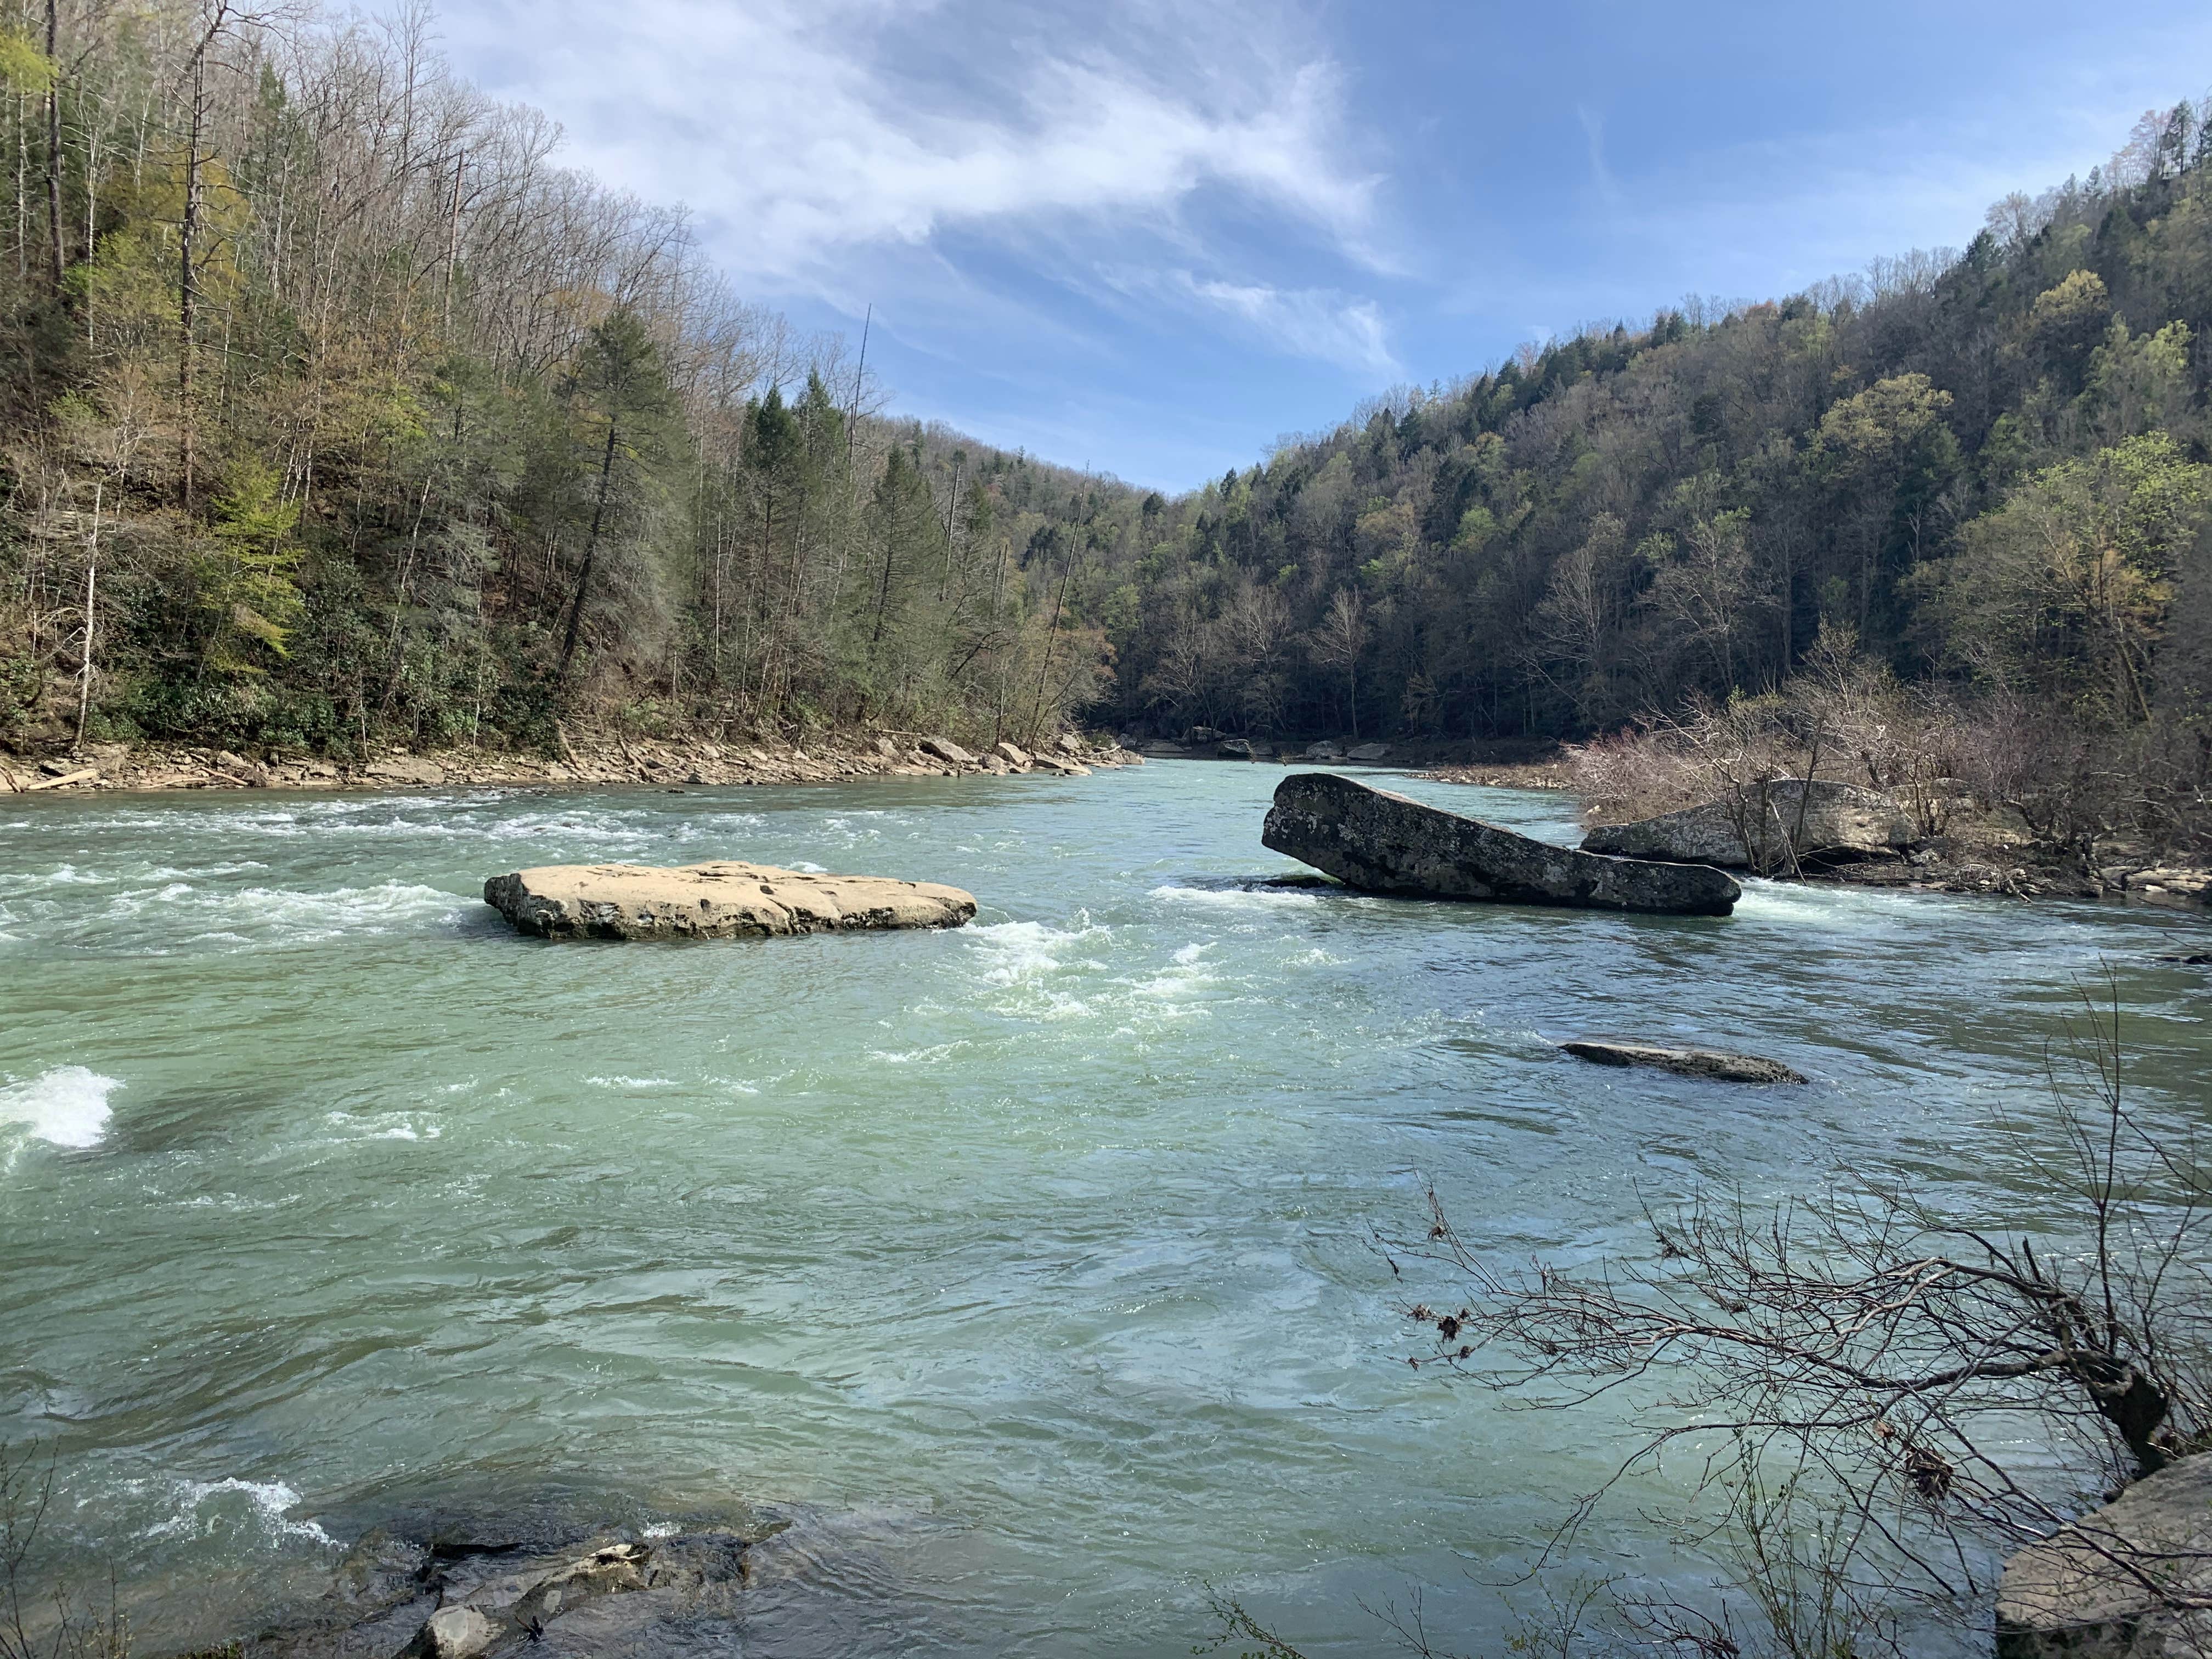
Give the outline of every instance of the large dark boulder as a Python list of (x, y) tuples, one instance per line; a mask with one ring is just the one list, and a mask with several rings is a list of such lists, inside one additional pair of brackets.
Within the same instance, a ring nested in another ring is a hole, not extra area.
[(1293, 775), (1279, 784), (1262, 831), (1263, 844), (1365, 890), (1398, 895), (1683, 915), (1728, 915), (1741, 894), (1736, 882), (1717, 870), (1694, 865), (1645, 862), (1598, 855), (1552, 845), (1332, 773)]

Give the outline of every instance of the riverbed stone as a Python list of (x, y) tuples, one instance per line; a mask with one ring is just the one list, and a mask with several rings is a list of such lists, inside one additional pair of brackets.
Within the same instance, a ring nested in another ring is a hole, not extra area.
[(418, 786), (433, 786), (442, 784), (446, 779), (445, 769), (436, 763), (415, 757), (400, 756), (389, 757), (371, 763), (364, 768), (364, 776), (374, 781)]
[(410, 1652), (424, 1659), (472, 1659), (487, 1652), (503, 1632), (503, 1627), (476, 1607), (459, 1606), (441, 1608), (428, 1618)]
[(1577, 1040), (1560, 1043), (1562, 1052), (1594, 1063), (1615, 1066), (1650, 1066), (1683, 1075), (1754, 1084), (1806, 1084), (1808, 1079), (1782, 1063), (1760, 1057), (1699, 1048)]
[(836, 931), (955, 927), (973, 918), (977, 906), (972, 895), (951, 886), (874, 877), (804, 872), (738, 861), (716, 861), (676, 868), (616, 864), (542, 866), (492, 878), (484, 884), (483, 898), (520, 931), (550, 939), (758, 938)]
[(1387, 759), (1392, 752), (1390, 745), (1376, 742), (1370, 742), (1355, 745), (1346, 751), (1346, 758), (1352, 761), (1365, 763), (1376, 763)]
[(1767, 784), (1764, 807), (1752, 790), (1739, 810), (1732, 802), (1715, 801), (1638, 822), (1595, 827), (1583, 837), (1583, 850), (1607, 855), (1706, 865), (1717, 868), (1771, 868), (1788, 862), (1792, 847), (1799, 860), (1856, 858), (1896, 854), (1915, 840), (1911, 823), (1894, 799), (1878, 792), (1835, 781), (1783, 779)]
[(2212, 1453), (2181, 1458), (2127, 1488), (2112, 1502), (2062, 1528), (2051, 1538), (2012, 1557), (2003, 1569), (1996, 1609), (1996, 1648), (1998, 1659), (2170, 1659), (2212, 1653)]
[(1698, 866), (1610, 858), (1553, 845), (1333, 773), (1300, 773), (1280, 782), (1262, 830), (1263, 844), (1365, 890), (1407, 896), (1696, 915), (1728, 915), (1741, 894), (1736, 883), (1720, 871)]

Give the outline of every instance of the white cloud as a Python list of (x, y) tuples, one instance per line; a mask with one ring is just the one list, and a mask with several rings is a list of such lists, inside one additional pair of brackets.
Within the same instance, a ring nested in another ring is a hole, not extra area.
[(1375, 301), (1327, 288), (1283, 288), (1260, 282), (1235, 282), (1197, 276), (1187, 269), (1101, 268), (1097, 279), (1115, 299), (1144, 307), (1171, 306), (1182, 312), (1212, 318), (1226, 313), (1243, 337), (1277, 355), (1326, 362), (1367, 380), (1390, 380), (1404, 373), (1389, 346), (1385, 324)]
[(1195, 296), (1243, 319), (1256, 331), (1291, 354), (1327, 361), (1358, 373), (1395, 377), (1403, 372), (1389, 349), (1381, 315), (1372, 301), (1356, 300), (1331, 289), (1281, 289), (1264, 284), (1239, 284), (1214, 280), (1194, 280), (1180, 272), (1178, 277)]
[(1251, 43), (1282, 36), (1282, 14), (1244, 4), (1134, 0), (1048, 11), (999, 0), (902, 5), (892, 0), (635, 0), (615, 14), (600, 0), (460, 0), (445, 25), (469, 66), (562, 118), (582, 164), (652, 198), (688, 200), (712, 228), (717, 257), (742, 281), (782, 289), (817, 288), (857, 248), (927, 244), (951, 231), (1014, 238), (1142, 219), (1170, 230), (1199, 191), (1225, 190), (1371, 265), (1374, 179), (1347, 166), (1336, 71), (1319, 53), (1273, 55)]

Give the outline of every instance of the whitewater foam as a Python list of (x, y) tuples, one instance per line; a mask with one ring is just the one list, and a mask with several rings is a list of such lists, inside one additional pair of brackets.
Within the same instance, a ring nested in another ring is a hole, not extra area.
[(99, 909), (73, 921), (70, 931), (79, 938), (96, 937), (125, 923), (133, 948), (155, 951), (179, 944), (215, 945), (234, 948), (252, 944), (313, 944), (350, 934), (389, 933), (431, 920), (458, 921), (464, 905), (456, 894), (422, 884), (393, 880), (368, 886), (313, 892), (260, 886), (205, 888), (181, 879), (160, 885), (116, 893)]
[[(214, 1534), (228, 1519), (239, 1520), (276, 1540), (301, 1539), (333, 1547), (338, 1542), (314, 1521), (293, 1521), (286, 1513), (301, 1502), (301, 1493), (283, 1481), (254, 1482), (228, 1478), (215, 1481), (176, 1480), (173, 1485), (178, 1510), (172, 1518), (149, 1529), (144, 1537), (204, 1536)], [(239, 1516), (240, 1504), (220, 1501), (233, 1495), (244, 1499), (244, 1514)]]
[(966, 938), (981, 948), (988, 960), (982, 976), (990, 984), (1009, 985), (1071, 965), (1097, 968), (1104, 965), (1092, 961), (1070, 964), (1060, 954), (1072, 945), (1106, 936), (1109, 929), (1088, 924), (1070, 931), (1033, 921), (980, 925), (968, 929)]
[(96, 1146), (104, 1136), (111, 1115), (107, 1097), (122, 1084), (80, 1065), (52, 1068), (31, 1081), (0, 1086), (0, 1124), (21, 1126), (21, 1138), (37, 1139), (63, 1148), (80, 1150)]
[(1310, 907), (1319, 902), (1316, 893), (1292, 889), (1260, 890), (1240, 887), (1213, 888), (1185, 886), (1170, 884), (1152, 889), (1148, 896), (1155, 899), (1236, 910), (1260, 911)]

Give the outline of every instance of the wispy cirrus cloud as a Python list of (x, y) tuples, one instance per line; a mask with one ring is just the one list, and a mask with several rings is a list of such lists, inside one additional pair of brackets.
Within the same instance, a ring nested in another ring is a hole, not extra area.
[(1187, 272), (1176, 274), (1194, 298), (1239, 318), (1255, 334), (1279, 351), (1332, 363), (1351, 371), (1373, 376), (1399, 377), (1404, 371), (1389, 348), (1383, 321), (1376, 303), (1328, 289), (1283, 289), (1262, 283), (1242, 283), (1190, 277)]
[(1244, 348), (1257, 348), (1275, 356), (1329, 363), (1367, 381), (1399, 378), (1403, 369), (1389, 348), (1387, 325), (1376, 301), (1329, 287), (1291, 287), (1199, 275), (1186, 268), (1102, 267), (1097, 275), (1102, 288), (1123, 304), (1152, 308), (1169, 307), (1211, 328), (1226, 319)]
[(1358, 264), (1387, 265), (1376, 244), (1375, 177), (1349, 163), (1338, 73), (1325, 56), (1255, 47), (1284, 32), (1248, 5), (1151, 3), (1044, 9), (1002, 0), (950, 0), (919, 6), (884, 0), (753, 0), (726, 7), (647, 0), (625, 7), (617, 29), (594, 0), (479, 0), (449, 13), (447, 27), (471, 63), (507, 67), (517, 88), (563, 116), (580, 161), (650, 198), (691, 202), (714, 233), (717, 255), (739, 279), (782, 289), (818, 288), (854, 250), (874, 245), (924, 246), (947, 233), (1053, 239), (1079, 227), (1148, 224), (1186, 239), (1185, 210), (1200, 192), (1224, 191), (1260, 213), (1293, 222)]

